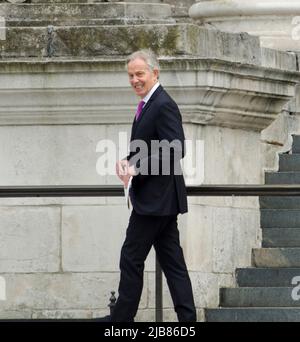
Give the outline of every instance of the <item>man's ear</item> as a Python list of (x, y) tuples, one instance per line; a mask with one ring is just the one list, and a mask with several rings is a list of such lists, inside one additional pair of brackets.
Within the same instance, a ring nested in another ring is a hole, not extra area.
[(159, 77), (159, 70), (158, 69), (154, 69), (153, 72), (154, 74), (158, 81)]

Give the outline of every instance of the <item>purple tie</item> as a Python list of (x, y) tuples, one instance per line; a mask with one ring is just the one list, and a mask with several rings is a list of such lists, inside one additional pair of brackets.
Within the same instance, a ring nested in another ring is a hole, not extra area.
[(137, 122), (139, 118), (142, 111), (143, 107), (145, 103), (144, 101), (140, 101), (137, 108), (136, 114), (135, 116)]

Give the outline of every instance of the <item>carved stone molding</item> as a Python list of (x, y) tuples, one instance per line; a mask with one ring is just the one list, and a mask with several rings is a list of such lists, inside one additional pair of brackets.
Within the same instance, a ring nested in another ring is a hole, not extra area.
[[(40, 62), (12, 62), (8, 65), (0, 65), (1, 82), (0, 89), (0, 125), (12, 125), (75, 124), (130, 124), (137, 100), (129, 87), (127, 76), (124, 70), (124, 61), (117, 60), (108, 62), (100, 61), (89, 62), (77, 61), (44, 63)], [(295, 94), (295, 85), (299, 80), (299, 76), (291, 72), (275, 69), (270, 69), (257, 66), (243, 66), (232, 62), (203, 59), (178, 59), (161, 59), (162, 70), (161, 81), (164, 86), (176, 100), (182, 112), (184, 122), (206, 125), (211, 125), (245, 129), (255, 131), (260, 131), (269, 125), (281, 111), (283, 107)]]

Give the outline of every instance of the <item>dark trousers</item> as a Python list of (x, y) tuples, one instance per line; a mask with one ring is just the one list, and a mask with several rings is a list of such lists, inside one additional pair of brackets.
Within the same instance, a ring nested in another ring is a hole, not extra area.
[(134, 320), (138, 308), (143, 287), (143, 281), (144, 263), (153, 244), (160, 264), (166, 278), (179, 322), (196, 322), (196, 311), (193, 297), (192, 288), (179, 240), (179, 232), (177, 226), (177, 216), (151, 216), (139, 215), (133, 209), (129, 222), (124, 243), (121, 251), (120, 264), (121, 276), (118, 290), (119, 294), (112, 317), (112, 321), (117, 322), (130, 322)]

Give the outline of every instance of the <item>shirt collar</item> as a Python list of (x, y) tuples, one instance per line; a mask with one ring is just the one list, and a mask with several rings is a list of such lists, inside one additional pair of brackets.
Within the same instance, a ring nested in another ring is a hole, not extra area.
[(157, 89), (160, 85), (159, 80), (152, 88), (148, 94), (143, 98), (143, 102), (144, 100), (146, 106), (147, 103), (150, 99), (153, 94)]

